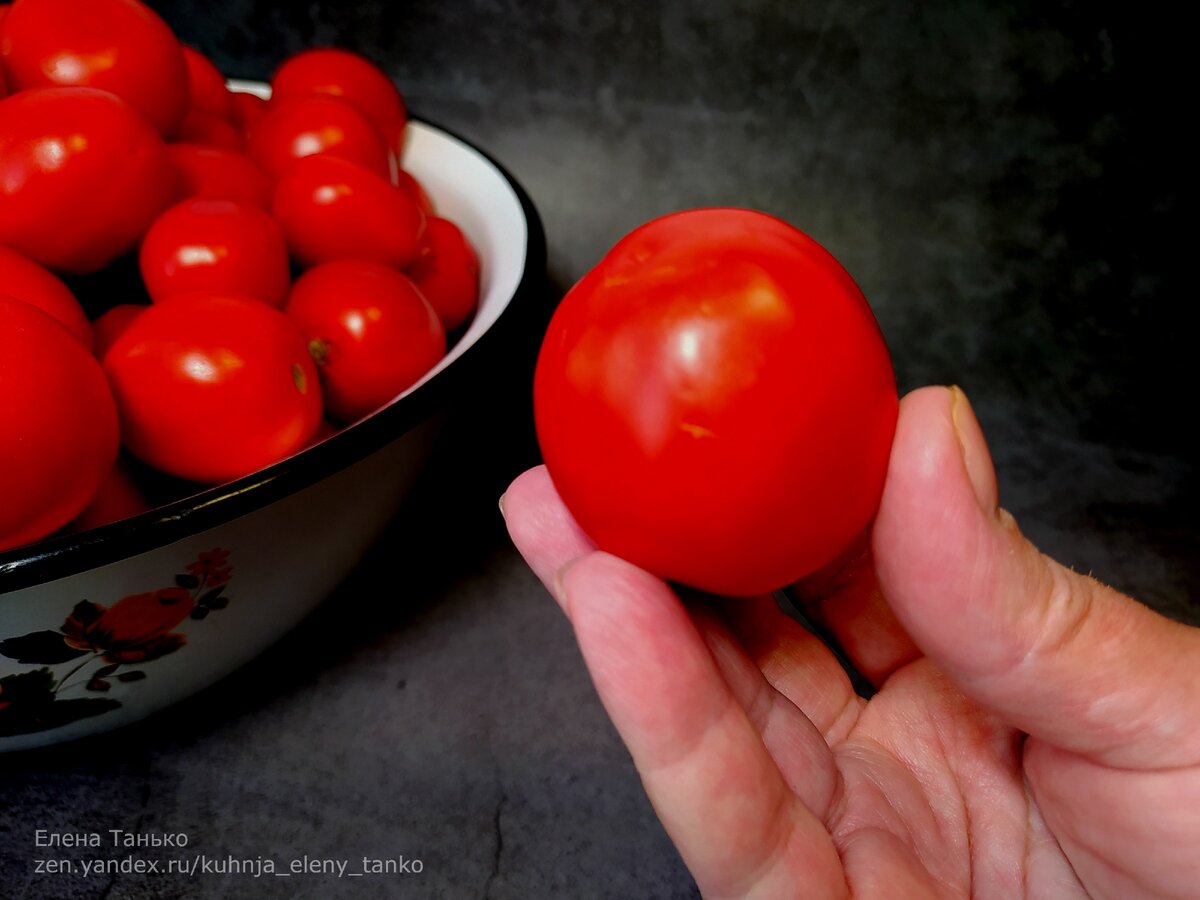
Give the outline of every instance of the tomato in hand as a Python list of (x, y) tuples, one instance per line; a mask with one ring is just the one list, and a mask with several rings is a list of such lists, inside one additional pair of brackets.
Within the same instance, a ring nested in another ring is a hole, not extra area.
[(290, 266), (282, 231), (274, 219), (260, 208), (244, 201), (203, 199), (190, 199), (168, 209), (151, 226), (142, 243), (139, 255), (139, 265), (147, 291), (155, 302), (177, 295), (198, 291), (233, 293), (256, 298), (275, 307), (282, 307), (290, 285)]
[(271, 210), (282, 227), (292, 257), (303, 266), (310, 266), (341, 259), (373, 261), (403, 269), (416, 257), (425, 225), (425, 217), (412, 198), (380, 175), (345, 160), (322, 155), (301, 159), (276, 182)]
[(272, 195), (272, 183), (257, 165), (244, 154), (219, 147), (189, 143), (168, 144), (168, 152), (178, 175), (178, 200), (194, 197), (247, 201), (264, 209), (269, 209)]
[(231, 95), (226, 86), (225, 78), (208, 57), (191, 47), (184, 45), (182, 50), (189, 74), (189, 109), (199, 110), (225, 118), (231, 118), (233, 111)]
[(187, 111), (189, 99), (188, 69), (180, 42), (159, 16), (138, 0), (20, 0), (9, 10), (0, 39), (0, 57), (13, 91), (37, 87), (66, 86), (92, 87), (114, 93), (128, 103), (163, 136), (172, 136)]
[(149, 307), (139, 304), (119, 304), (110, 308), (94, 320), (91, 324), (94, 340), (94, 354), (96, 358), (102, 360), (110, 347), (139, 315)]
[(263, 468), (305, 447), (321, 421), (321, 396), (317, 373), (300, 330), (281, 312), (251, 298), (220, 294), (194, 294), (175, 297), (149, 307), (131, 324), (105, 355), (104, 363), (120, 413), (122, 436), (127, 449), (145, 462), (170, 474), (201, 483), (221, 483)]
[(428, 217), (423, 241), (417, 256), (406, 272), (437, 312), (447, 331), (453, 331), (467, 322), (473, 315), (478, 305), (480, 270), (478, 256), (460, 229), (448, 220), (437, 217)]
[(88, 506), (115, 463), (119, 444), (118, 419), (110, 390), (99, 364), (75, 336), (46, 313), (24, 302), (0, 295), (0, 334), (4, 334), (4, 352), (0, 354), (0, 403), (6, 423), (0, 432), (0, 552), (43, 538), (65, 525)]
[(309, 270), (294, 283), (285, 311), (298, 325), (308, 341), (320, 375), (327, 416), (340, 422), (352, 422), (370, 413), (416, 382), (446, 354), (445, 332), (436, 313), (406, 276), (387, 266), (369, 262), (343, 261), (328, 263)]
[(0, 100), (0, 242), (20, 251), (48, 268), (79, 274), (96, 271), (136, 246), (150, 223), (175, 195), (176, 174), (161, 138), (129, 105), (111, 93), (91, 88), (33, 88)]
[(80, 340), (89, 351), (93, 348), (93, 334), (92, 327), (74, 294), (63, 282), (45, 268), (16, 251), (0, 245), (0, 289), (5, 295), (28, 303), (39, 308), (56, 319)]
[(250, 131), (248, 137), (248, 153), (269, 176), (276, 178), (286, 173), (297, 159), (318, 154), (345, 159), (365, 167), (386, 178), (390, 175), (390, 157), (383, 138), (373, 123), (355, 107), (333, 97), (314, 95), (281, 100), (273, 99), (268, 111)]
[(272, 79), (272, 97), (278, 99), (315, 95), (327, 95), (346, 101), (360, 110), (374, 123), (387, 142), (389, 150), (398, 156), (402, 148), (408, 115), (400, 91), (385, 72), (369, 60), (353, 52), (332, 48), (305, 50), (285, 60)]
[(898, 410), (897, 392), (887, 347), (862, 293), (839, 263), (812, 239), (778, 219), (745, 209), (707, 209), (676, 213), (648, 223), (625, 237), (564, 298), (552, 319), (538, 358), (533, 395), (538, 438), (551, 478), (581, 527), (601, 547), (661, 576), (718, 594), (747, 595), (779, 589), (834, 560), (870, 524), (881, 496)]

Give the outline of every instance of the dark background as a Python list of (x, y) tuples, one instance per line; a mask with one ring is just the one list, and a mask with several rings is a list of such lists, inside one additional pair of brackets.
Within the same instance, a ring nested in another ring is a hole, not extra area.
[[(232, 77), (266, 78), (289, 52), (334, 43), (372, 55), (394, 75), (413, 111), (488, 149), (523, 183), (542, 215), (549, 243), (549, 304), (626, 232), (659, 213), (720, 203), (764, 208), (809, 232), (845, 264), (872, 303), (891, 348), (902, 388), (956, 382), (970, 395), (993, 448), (1004, 503), (1043, 550), (1184, 620), (1199, 621), (1196, 444), (1186, 436), (1196, 405), (1190, 307), (1195, 304), (1191, 161), (1191, 40), (1182, 24), (1151, 4), (930, 2), (614, 2), (264, 3), (154, 3), (185, 40), (208, 54)], [(91, 884), (31, 875), (32, 829), (188, 831), (197, 850), (248, 856), (419, 856), (424, 874), (371, 885), (376, 895), (459, 897), (668, 897), (694, 894), (593, 694), (565, 624), (507, 544), (494, 501), (510, 478), (536, 458), (528, 423), (528, 374), (537, 321), (504, 361), (504, 378), (454, 430), (419, 497), (348, 583), (313, 618), (255, 664), (193, 701), (111, 737), (0, 761), (0, 897), (354, 897), (353, 885), (318, 879), (279, 885), (232, 878), (149, 880), (132, 876)]]

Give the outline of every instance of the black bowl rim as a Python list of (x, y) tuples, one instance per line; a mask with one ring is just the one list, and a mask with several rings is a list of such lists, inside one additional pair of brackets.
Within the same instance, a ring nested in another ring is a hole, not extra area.
[(130, 518), (76, 534), (64, 534), (0, 554), (0, 596), (106, 565), (170, 544), (269, 505), (355, 463), (397, 440), (431, 415), (463, 382), (520, 312), (533, 304), (546, 283), (546, 243), (542, 222), (528, 194), (507, 169), (489, 153), (461, 135), (422, 116), (410, 115), (411, 120), (430, 126), (461, 142), (495, 167), (517, 197), (527, 224), (524, 268), (515, 291), (495, 322), (452, 362), (406, 396), (315, 445), (266, 468), (230, 482), (202, 489), (197, 493)]

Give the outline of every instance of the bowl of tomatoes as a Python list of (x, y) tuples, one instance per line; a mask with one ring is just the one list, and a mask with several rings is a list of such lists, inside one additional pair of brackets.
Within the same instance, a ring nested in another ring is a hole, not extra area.
[[(118, 83), (41, 84), (42, 70), (12, 48), (36, 47), (44, 11), (65, 0), (18, 0), (0, 22), (0, 207), (0, 323), (14, 349), (0, 363), (0, 399), (9, 414), (0, 437), (0, 485), (8, 501), (0, 516), (0, 750), (16, 750), (78, 738), (136, 721), (209, 685), (253, 658), (302, 619), (346, 576), (397, 514), (420, 477), (457, 400), (487, 379), (507, 336), (544, 291), (545, 240), (536, 211), (520, 185), (486, 152), (430, 122), (410, 118), (395, 87), (371, 64), (343, 51), (313, 51), (283, 63), (272, 84), (228, 81), (194, 50), (182, 55), (188, 96), (182, 114), (156, 97), (146, 113), (141, 79), (126, 100)], [(110, 206), (54, 228), (37, 217), (72, 197), (106, 197)], [(83, 60), (94, 54), (100, 22), (73, 39)], [(321, 134), (351, 135), (352, 146), (320, 145)], [(118, 14), (111, 26), (127, 41), (131, 24)], [(89, 119), (112, 125), (88, 139)], [(106, 4), (127, 12), (133, 0), (106, 0)], [(55, 156), (58, 167), (32, 164)]]

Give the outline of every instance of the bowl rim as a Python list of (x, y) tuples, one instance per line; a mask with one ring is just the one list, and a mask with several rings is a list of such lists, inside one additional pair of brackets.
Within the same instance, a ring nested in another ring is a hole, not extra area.
[(204, 488), (198, 492), (126, 519), (77, 533), (56, 535), (28, 545), (0, 552), (0, 602), (11, 593), (43, 583), (49, 583), (154, 550), (252, 512), (298, 492), (380, 450), (426, 420), (459, 385), (521, 313), (532, 307), (545, 282), (546, 248), (544, 228), (530, 197), (513, 175), (488, 152), (460, 134), (422, 116), (410, 114), (410, 119), (460, 142), (496, 169), (518, 200), (526, 223), (525, 260), (518, 284), (493, 323), (452, 362), (385, 407), (279, 462), (229, 482)]

